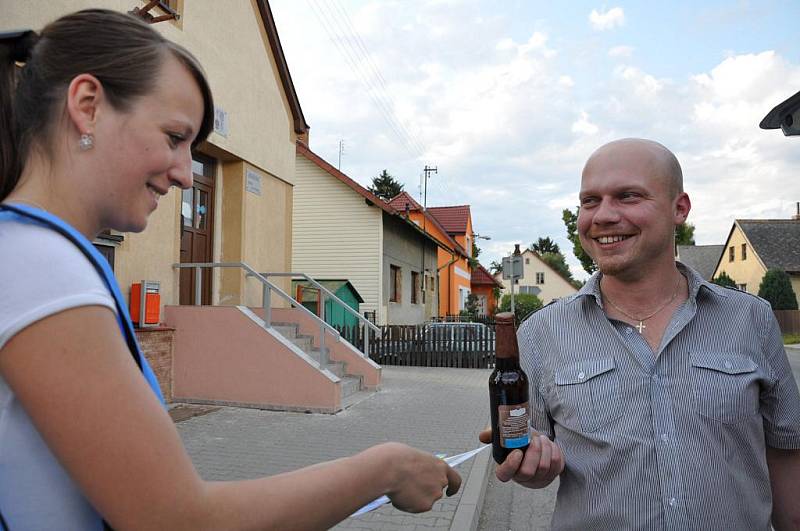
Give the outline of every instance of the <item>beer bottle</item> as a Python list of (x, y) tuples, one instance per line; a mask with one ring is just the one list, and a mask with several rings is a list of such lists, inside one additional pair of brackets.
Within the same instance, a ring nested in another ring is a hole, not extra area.
[(514, 323), (514, 314), (509, 311), (496, 315), (495, 337), (496, 345), (496, 367), (489, 380), (493, 457), (497, 463), (502, 463), (511, 451), (518, 448), (524, 451), (530, 444), (530, 419), (528, 378), (519, 365), (519, 351)]

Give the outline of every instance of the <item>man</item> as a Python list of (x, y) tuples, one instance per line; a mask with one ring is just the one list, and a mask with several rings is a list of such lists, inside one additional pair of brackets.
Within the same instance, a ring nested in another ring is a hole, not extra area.
[(600, 269), (577, 294), (547, 306), (522, 324), (519, 331), (522, 364), (530, 380), (532, 427), (546, 437), (535, 438), (527, 452), (514, 451), (496, 470), (497, 478), (533, 488), (544, 487), (560, 474), (560, 485), (552, 525), (557, 530), (687, 529), (770, 530), (800, 529), (800, 398), (769, 303), (754, 296), (707, 283), (698, 274), (674, 260), (674, 227), (685, 221), (692, 205), (683, 190), (681, 167), (673, 154), (655, 141), (626, 139), (605, 144), (591, 155), (582, 173), (578, 229), (582, 245)]

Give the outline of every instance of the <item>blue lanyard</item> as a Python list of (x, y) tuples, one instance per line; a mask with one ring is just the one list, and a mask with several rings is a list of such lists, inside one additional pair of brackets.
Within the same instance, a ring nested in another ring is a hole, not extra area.
[(147, 382), (162, 404), (165, 404), (157, 379), (142, 353), (135, 335), (133, 325), (124, 299), (108, 262), (83, 235), (61, 219), (47, 212), (40, 209), (18, 204), (0, 204), (0, 211), (6, 211), (15, 214), (18, 219), (49, 228), (59, 233), (79, 248), (93, 266), (103, 280), (112, 296), (116, 305), (118, 325), (131, 353)]

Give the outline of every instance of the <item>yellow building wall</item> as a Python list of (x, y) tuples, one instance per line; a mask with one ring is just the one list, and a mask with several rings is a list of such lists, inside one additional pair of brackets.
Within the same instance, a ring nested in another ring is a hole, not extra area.
[[(761, 281), (767, 269), (753, 250), (739, 226), (735, 225), (728, 240), (720, 262), (714, 273), (715, 278), (724, 272), (734, 280), (737, 285), (746, 285), (746, 292), (757, 295)], [(743, 261), (741, 251), (743, 243), (747, 245), (747, 257)], [(729, 250), (732, 246), (734, 250), (734, 261), (729, 260)]]
[[(291, 267), (291, 218), (296, 136), (290, 107), (281, 85), (277, 68), (254, 0), (237, 0), (224, 3), (224, 7), (216, 0), (192, 0), (183, 2), (182, 20), (157, 23), (153, 28), (191, 51), (198, 59), (206, 72), (217, 106), (228, 114), (228, 132), (226, 137), (214, 132), (200, 150), (217, 158), (215, 197), (213, 259), (218, 262), (222, 256), (233, 261), (244, 261), (261, 270), (288, 271)], [(125, 239), (115, 252), (115, 274), (124, 294), (128, 295), (131, 283), (144, 279), (160, 281), (162, 305), (179, 304), (178, 273), (171, 265), (180, 261), (180, 192), (174, 190), (160, 200), (159, 208), (151, 217), (146, 231), (140, 234), (125, 234)], [(148, 3), (142, 0), (27, 0), (23, 2), (0, 0), (0, 30), (32, 28), (37, 30), (62, 15), (82, 9), (99, 7), (125, 12)], [(251, 303), (258, 288), (251, 288), (235, 275), (216, 271), (214, 275), (212, 299), (216, 302)], [(245, 186), (241, 176), (246, 167), (256, 168), (262, 176), (262, 197), (242, 192), (237, 206), (235, 188)], [(238, 161), (241, 171), (232, 168)], [(226, 184), (229, 177), (236, 182)]]

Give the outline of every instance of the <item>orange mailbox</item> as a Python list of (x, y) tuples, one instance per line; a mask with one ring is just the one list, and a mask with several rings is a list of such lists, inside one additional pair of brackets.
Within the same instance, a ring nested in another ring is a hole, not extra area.
[[(130, 308), (131, 318), (134, 323), (141, 327), (154, 326), (159, 323), (160, 315), (160, 283), (155, 281), (147, 281), (143, 280), (139, 283), (134, 283), (131, 287)], [(142, 322), (141, 315), (144, 314), (144, 322)]]

